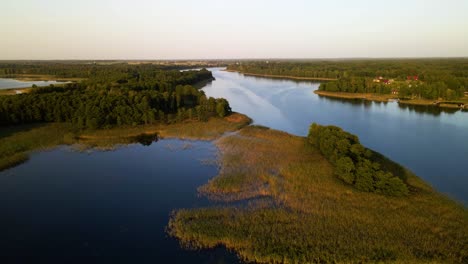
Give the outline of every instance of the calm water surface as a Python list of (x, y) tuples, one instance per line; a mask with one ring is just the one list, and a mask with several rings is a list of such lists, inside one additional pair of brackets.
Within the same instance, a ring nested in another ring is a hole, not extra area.
[(49, 81), (22, 81), (14, 79), (10, 79), (0, 78), (0, 89), (19, 88), (23, 88), (30, 87), (34, 84), (38, 86), (48, 86), (51, 84), (58, 84), (63, 83), (65, 82)]
[(215, 159), (216, 147), (211, 142), (196, 142), (176, 140), (163, 140), (148, 146), (134, 144), (111, 151), (76, 152), (69, 147), (62, 147), (52, 150), (33, 154), (27, 163), (0, 173), (0, 259), (7, 257), (14, 257), (15, 263), (32, 256), (47, 263), (70, 263), (84, 257), (93, 256), (102, 263), (237, 263), (237, 258), (222, 249), (197, 252), (182, 250), (175, 239), (169, 238), (165, 232), (171, 211), (175, 209), (206, 206), (210, 203), (204, 198), (197, 198), (196, 189), (217, 174), (217, 168), (213, 166), (203, 165), (201, 161)]
[(428, 182), (438, 190), (466, 203), (468, 202), (468, 112), (452, 111), (445, 112), (435, 108), (400, 107), (398, 103), (380, 103), (344, 100), (330, 99), (318, 96), (312, 92), (318, 88), (319, 83), (302, 82), (245, 76), (238, 73), (227, 72), (217, 69), (211, 69), (216, 80), (206, 86), (204, 90), (208, 96), (227, 98), (233, 110), (246, 114), (252, 118), (256, 123), (298, 135), (306, 135), (310, 124), (314, 122), (326, 125), (337, 125), (352, 133), (358, 135), (362, 143), (368, 147), (380, 152), (407, 167)]

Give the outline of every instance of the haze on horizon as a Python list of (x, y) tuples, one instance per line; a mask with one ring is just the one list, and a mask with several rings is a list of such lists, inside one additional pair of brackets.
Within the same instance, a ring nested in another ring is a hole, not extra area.
[(83, 0), (79, 1), (63, 0), (1, 0), (0, 5), (0, 60), (29, 59), (189, 59), (258, 58), (339, 58), (362, 57), (468, 57), (468, 0), (399, 0), (391, 1), (367, 0), (347, 1), (343, 0), (321, 1), (293, 0), (285, 1), (249, 0), (228, 1), (210, 0), (182, 0), (162, 1), (140, 0), (127, 1), (121, 0)]

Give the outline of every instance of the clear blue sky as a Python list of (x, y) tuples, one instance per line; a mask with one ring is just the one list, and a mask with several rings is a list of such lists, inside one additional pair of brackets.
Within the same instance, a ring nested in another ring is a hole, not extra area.
[(307, 0), (173, 0), (167, 1), (147, 0), (0, 0), (0, 59), (184, 59), (207, 58), (326, 58), (349, 57), (468, 57), (468, 0), (356, 0), (352, 1), (338, 0), (321, 1)]

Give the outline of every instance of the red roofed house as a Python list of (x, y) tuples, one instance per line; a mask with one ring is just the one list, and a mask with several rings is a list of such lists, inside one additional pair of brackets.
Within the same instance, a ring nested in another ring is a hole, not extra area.
[(415, 81), (419, 80), (419, 78), (416, 74), (415, 76), (407, 76), (407, 80), (411, 80), (410, 81), (412, 80)]

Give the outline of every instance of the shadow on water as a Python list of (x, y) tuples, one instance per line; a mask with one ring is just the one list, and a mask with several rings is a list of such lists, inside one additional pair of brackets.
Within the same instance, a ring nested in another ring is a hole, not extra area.
[[(407, 111), (413, 112), (421, 114), (428, 114), (434, 116), (440, 116), (442, 113), (447, 114), (454, 114), (460, 111), (464, 112), (468, 111), (467, 109), (449, 108), (441, 107), (430, 105), (414, 105), (401, 103), (397, 103), (399, 109)], [(369, 108), (373, 105), (386, 105), (390, 102), (376, 101), (372, 101), (364, 99), (352, 98), (341, 98), (321, 96), (319, 95), (318, 97), (320, 100), (334, 102), (339, 102), (343, 104), (348, 104), (356, 106), (364, 106), (365, 108)]]
[(413, 105), (403, 104), (399, 103), (398, 105), (400, 109), (404, 110), (408, 110), (412, 112), (423, 114), (429, 114), (435, 116), (439, 116), (444, 113), (447, 114), (454, 114), (459, 111), (460, 111), (460, 109), (454, 108), (445, 108), (436, 106), (424, 105)]
[(153, 143), (158, 141), (159, 139), (158, 134), (156, 133), (146, 134), (148, 133), (144, 133), (139, 135), (138, 135), (131, 138), (132, 141), (136, 143), (139, 143), (144, 146), (149, 146)]
[(387, 104), (387, 102), (370, 101), (368, 100), (356, 98), (340, 98), (332, 97), (320, 96), (321, 95), (318, 96), (319, 100), (333, 102), (338, 102), (344, 104), (348, 104), (356, 106), (363, 106), (368, 107), (372, 106), (373, 103), (380, 104)]

